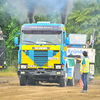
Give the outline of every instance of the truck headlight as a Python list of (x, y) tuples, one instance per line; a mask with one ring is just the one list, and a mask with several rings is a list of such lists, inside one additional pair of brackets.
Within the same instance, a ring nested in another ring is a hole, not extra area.
[(4, 61), (4, 64), (6, 64), (6, 61)]
[(55, 65), (55, 69), (62, 69), (62, 66), (60, 65)]
[(20, 68), (22, 69), (26, 69), (27, 67), (27, 65), (21, 65)]

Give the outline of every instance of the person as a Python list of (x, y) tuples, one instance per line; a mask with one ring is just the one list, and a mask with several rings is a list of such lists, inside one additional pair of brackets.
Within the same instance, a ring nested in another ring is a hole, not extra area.
[(82, 91), (80, 92), (83, 93), (87, 93), (87, 76), (89, 72), (89, 60), (88, 55), (86, 51), (83, 51), (83, 59), (75, 58), (76, 59), (81, 61), (80, 66), (80, 70), (82, 79), (84, 86)]
[(34, 40), (32, 33), (31, 35), (30, 33), (28, 37), (24, 39), (24, 42), (28, 42), (26, 41), (32, 42), (36, 42), (35, 38)]
[(73, 42), (75, 44), (81, 44), (83, 42), (78, 38), (80, 37), (75, 37), (75, 41), (74, 39)]
[(87, 41), (86, 48), (89, 48), (90, 43), (88, 42), (90, 41)]

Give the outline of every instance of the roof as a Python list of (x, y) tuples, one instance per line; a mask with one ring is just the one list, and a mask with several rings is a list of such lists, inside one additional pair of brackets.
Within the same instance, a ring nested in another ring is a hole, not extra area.
[(47, 22), (43, 23), (42, 22), (40, 23), (31, 23), (22, 25), (21, 31), (22, 30), (56, 30), (60, 31), (64, 30), (65, 26), (62, 24), (55, 24), (45, 23)]

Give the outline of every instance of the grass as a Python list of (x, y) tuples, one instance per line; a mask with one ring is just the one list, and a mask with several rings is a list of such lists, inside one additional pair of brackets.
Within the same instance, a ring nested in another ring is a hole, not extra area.
[(100, 80), (100, 73), (98, 72), (96, 72), (94, 77), (95, 77), (96, 80)]
[(97, 80), (100, 80), (100, 76), (95, 76), (96, 81)]
[(13, 65), (12, 67), (8, 67), (5, 69), (0, 70), (0, 76), (7, 76), (16, 77), (17, 76), (17, 72), (15, 67)]

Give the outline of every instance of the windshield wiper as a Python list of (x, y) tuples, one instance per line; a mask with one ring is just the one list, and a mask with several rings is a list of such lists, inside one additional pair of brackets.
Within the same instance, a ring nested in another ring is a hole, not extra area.
[(30, 42), (34, 44), (37, 44), (35, 42), (31, 41), (24, 40), (26, 41), (23, 42)]
[(44, 41), (42, 42), (47, 42), (52, 44), (56, 44), (50, 41)]

